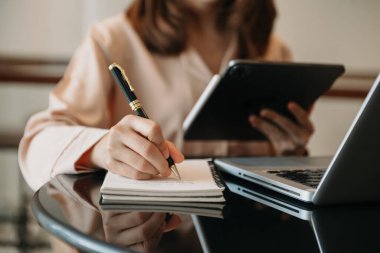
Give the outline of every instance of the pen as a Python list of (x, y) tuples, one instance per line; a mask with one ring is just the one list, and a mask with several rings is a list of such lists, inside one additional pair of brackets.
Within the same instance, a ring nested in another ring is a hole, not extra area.
[[(124, 93), (127, 98), (130, 107), (135, 113), (137, 115), (144, 118), (148, 119), (148, 117), (143, 108), (140, 102), (136, 96), (134, 92), (134, 89), (127, 77), (125, 73), (124, 69), (114, 62), (113, 64), (109, 65), (109, 69), (114, 77), (114, 78)], [(170, 155), (167, 159), (169, 166), (169, 167), (178, 178), (180, 180), (182, 179), (181, 178), (176, 166), (173, 160)]]

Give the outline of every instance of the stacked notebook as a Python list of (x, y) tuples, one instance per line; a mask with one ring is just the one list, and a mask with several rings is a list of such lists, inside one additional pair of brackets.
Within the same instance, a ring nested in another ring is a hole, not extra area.
[(108, 172), (100, 189), (101, 197), (100, 202), (102, 210), (158, 211), (162, 211), (186, 213), (218, 217), (222, 216), (225, 201), (224, 194), (225, 186), (211, 161), (206, 159), (190, 159), (176, 165), (182, 179), (178, 180), (173, 173), (169, 178), (163, 178), (158, 176), (150, 180), (136, 180), (130, 179)]

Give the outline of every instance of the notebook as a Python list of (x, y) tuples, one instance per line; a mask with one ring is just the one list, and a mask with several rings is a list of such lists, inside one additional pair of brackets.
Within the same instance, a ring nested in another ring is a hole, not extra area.
[(100, 205), (101, 209), (105, 211), (126, 211), (130, 212), (134, 211), (143, 212), (158, 212), (179, 213), (210, 217), (219, 218), (223, 218), (225, 214), (226, 208), (225, 210), (226, 204), (225, 202), (174, 202), (152, 201), (131, 201), (121, 204), (104, 204)]
[(182, 179), (178, 180), (175, 175), (165, 178), (158, 176), (150, 180), (137, 180), (131, 179), (109, 172), (108, 172), (100, 189), (101, 197), (100, 204), (122, 204), (139, 202), (140, 205), (143, 202), (162, 203), (189, 202), (224, 202), (225, 200), (223, 193), (225, 189), (224, 183), (221, 181), (219, 176), (212, 163), (209, 159), (190, 159), (176, 165)]
[(378, 149), (380, 141), (380, 119), (379, 115), (380, 101), (380, 74), (379, 74), (336, 153), (332, 158), (288, 157), (272, 158), (236, 158), (214, 159), (215, 166), (228, 173), (300, 200), (320, 205), (325, 204), (354, 203), (361, 202), (380, 202), (380, 196), (380, 162)]

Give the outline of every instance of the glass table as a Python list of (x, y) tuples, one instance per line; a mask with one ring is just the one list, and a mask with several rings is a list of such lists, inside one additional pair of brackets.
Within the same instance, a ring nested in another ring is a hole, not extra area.
[(238, 179), (223, 175), (229, 189), (227, 202), (218, 209), (210, 212), (193, 213), (189, 210), (157, 212), (152, 207), (148, 210), (132, 209), (124, 210), (122, 206), (110, 210), (99, 205), (99, 190), (104, 178), (104, 172), (78, 175), (61, 175), (53, 179), (34, 194), (32, 205), (33, 213), (40, 225), (57, 238), (82, 251), (91, 252), (380, 252), (380, 246), (377, 242), (380, 223), (380, 205), (364, 205), (319, 207), (299, 202)]

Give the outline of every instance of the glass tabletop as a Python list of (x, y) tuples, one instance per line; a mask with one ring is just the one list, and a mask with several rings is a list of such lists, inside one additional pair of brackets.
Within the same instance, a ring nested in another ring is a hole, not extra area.
[(197, 208), (167, 209), (163, 210), (152, 205), (148, 208), (140, 206), (127, 207), (119, 206), (106, 208), (99, 204), (99, 190), (104, 178), (104, 172), (78, 175), (58, 175), (34, 194), (32, 205), (33, 212), (40, 225), (53, 235), (78, 249), (89, 252), (380, 252), (380, 246), (377, 242), (377, 231), (380, 226), (380, 205), (374, 205), (317, 207), (305, 204), (226, 175), (223, 176), (230, 190), (225, 204), (211, 210), (204, 210), (203, 205)]

